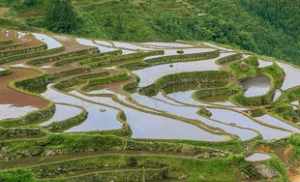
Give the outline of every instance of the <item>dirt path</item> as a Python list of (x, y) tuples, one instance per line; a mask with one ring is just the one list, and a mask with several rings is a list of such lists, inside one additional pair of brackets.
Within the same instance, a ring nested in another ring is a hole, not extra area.
[(32, 69), (16, 68), (12, 70), (12, 74), (8, 75), (9, 76), (0, 77), (0, 104), (10, 104), (21, 107), (24, 106), (30, 106), (38, 108), (42, 108), (47, 106), (48, 105), (48, 101), (36, 96), (28, 95), (17, 91), (8, 87), (9, 82), (13, 81), (14, 80), (18, 80), (23, 79), (29, 77), (33, 77), (37, 76), (41, 73), (37, 71)]
[(6, 15), (8, 13), (9, 9), (10, 8), (4, 7), (0, 7), (0, 16), (2, 17)]
[(291, 168), (288, 172), (289, 181), (292, 182), (300, 182), (300, 176), (299, 171), (295, 170), (291, 170)]

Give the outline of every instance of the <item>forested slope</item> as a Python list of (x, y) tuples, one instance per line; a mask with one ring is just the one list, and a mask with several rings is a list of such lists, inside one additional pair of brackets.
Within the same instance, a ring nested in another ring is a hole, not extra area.
[[(300, 64), (298, 58), (300, 54), (299, 18), (300, 14), (300, 0), (291, 1), (273, 0), (72, 0), (72, 3), (78, 16), (76, 21), (78, 25), (71, 33), (82, 36), (108, 39), (132, 41), (146, 41), (161, 40), (168, 41), (180, 39), (191, 40), (204, 40), (214, 41), (239, 47), (243, 49), (250, 50), (259, 53), (281, 58)], [(0, 0), (2, 15), (0, 20), (1, 26), (5, 26), (31, 29), (34, 27), (51, 28), (47, 22), (47, 12), (53, 1), (47, 0)]]

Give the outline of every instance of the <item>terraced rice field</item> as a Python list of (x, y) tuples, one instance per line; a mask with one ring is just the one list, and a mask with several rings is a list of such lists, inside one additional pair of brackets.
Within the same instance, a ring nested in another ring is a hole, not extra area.
[[(259, 161), (264, 162), (273, 158), (267, 154), (255, 153), (255, 149), (240, 147), (257, 142), (272, 142), (284, 139), (299, 132), (299, 82), (295, 78), (300, 73), (300, 69), (284, 62), (275, 62), (264, 60), (259, 56), (237, 50), (224, 49), (211, 44), (180, 42), (169, 43), (161, 42), (133, 43), (87, 39), (37, 33), (23, 33), (5, 30), (1, 32), (0, 45), (0, 120), (1, 132), (0, 168), (13, 170), (17, 167), (30, 170), (35, 179), (46, 181), (92, 181), (92, 179), (107, 181), (144, 181), (199, 181), (195, 174), (180, 170), (182, 166), (192, 163), (204, 165), (203, 159), (225, 160), (231, 162), (243, 156), (246, 164)], [(244, 171), (239, 168), (240, 179), (244, 178)], [(233, 180), (235, 176), (228, 177)], [(217, 170), (211, 173), (221, 172)]]

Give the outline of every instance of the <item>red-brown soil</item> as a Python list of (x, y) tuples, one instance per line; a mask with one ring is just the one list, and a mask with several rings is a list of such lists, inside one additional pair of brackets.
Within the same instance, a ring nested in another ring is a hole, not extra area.
[(12, 74), (11, 74), (7, 76), (0, 77), (0, 104), (10, 104), (21, 107), (24, 106), (30, 106), (38, 108), (42, 108), (47, 106), (49, 103), (48, 101), (42, 98), (36, 96), (28, 95), (24, 93), (22, 93), (13, 89), (8, 86), (10, 81), (16, 80), (20, 80), (25, 78), (38, 76), (41, 73), (37, 71), (32, 69), (16, 68), (17, 69), (12, 69)]

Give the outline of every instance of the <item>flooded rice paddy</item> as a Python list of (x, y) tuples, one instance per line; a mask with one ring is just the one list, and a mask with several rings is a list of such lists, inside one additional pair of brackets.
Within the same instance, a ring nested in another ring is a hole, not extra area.
[(246, 97), (252, 97), (261, 96), (267, 94), (271, 87), (270, 79), (268, 77), (264, 76), (260, 76), (252, 78), (251, 78), (241, 82), (241, 83), (245, 90), (244, 95)]
[[(48, 99), (56, 104), (56, 111), (53, 117), (40, 125), (46, 126), (54, 122), (60, 122), (78, 115), (84, 110), (88, 112), (88, 118), (82, 123), (65, 132), (103, 131), (121, 129), (122, 124), (118, 117), (121, 111), (125, 113), (133, 138), (144, 139), (177, 139), (207, 141), (226, 141), (232, 136), (244, 141), (250, 140), (260, 135), (266, 140), (280, 139), (300, 131), (296, 126), (267, 114), (259, 117), (253, 118), (242, 112), (248, 108), (234, 104), (229, 101), (215, 102), (194, 100), (193, 96), (194, 90), (173, 93), (167, 95), (160, 93), (153, 97), (143, 96), (137, 93), (128, 93), (112, 91), (108, 89), (94, 90), (87, 93), (72, 91), (68, 93), (61, 92), (48, 85), (47, 91), (41, 95), (45, 98), (24, 94), (8, 87), (11, 81), (37, 76), (42, 73), (33, 69), (29, 69), (25, 63), (17, 63), (10, 68), (14, 71), (11, 75), (0, 77), (0, 111), (4, 110), (5, 114), (0, 115), (0, 119), (12, 118), (21, 116), (49, 105)], [(116, 41), (94, 40), (76, 38), (76, 43), (86, 46), (97, 47), (101, 53), (122, 50), (124, 55), (141, 51), (164, 50), (164, 55), (146, 57), (144, 61), (163, 56), (209, 52), (221, 48), (218, 46), (209, 44), (205, 47), (197, 47), (184, 43), (155, 42), (137, 43), (132, 43)], [(131, 73), (139, 77), (138, 87), (144, 87), (154, 83), (160, 78), (164, 76), (177, 73), (199, 71), (213, 71), (225, 69), (214, 62), (218, 59), (233, 54), (231, 49), (224, 48), (219, 58), (189, 62), (178, 62), (170, 64), (163, 64), (136, 70)], [(262, 75), (242, 81), (240, 85), (244, 87), (244, 97), (253, 97), (265, 95), (272, 86), (269, 78)], [(300, 85), (300, 81), (294, 78), (300, 76), (300, 72), (297, 68), (285, 63), (278, 63), (286, 73), (286, 78), (281, 89), (275, 90), (274, 101), (281, 96), (283, 90)], [(49, 50), (63, 46), (60, 42), (50, 36), (43, 34), (33, 33), (34, 38), (47, 44)], [(259, 68), (273, 65), (272, 61), (259, 60)], [(206, 108), (212, 116), (202, 116), (197, 112), (202, 108)], [(47, 65), (40, 68), (46, 70), (51, 67)], [(114, 70), (118, 67), (107, 67)], [(112, 96), (117, 97), (112, 100)]]
[(284, 70), (285, 74), (285, 79), (282, 86), (282, 90), (286, 90), (290, 88), (295, 87), (300, 85), (300, 79), (297, 78), (300, 78), (300, 72), (299, 68), (296, 67), (286, 63), (280, 62), (278, 62), (279, 66)]
[(89, 96), (84, 95), (77, 92), (78, 93), (72, 93), (82, 98), (92, 101), (95, 101), (100, 104), (106, 104), (114, 106), (119, 108), (124, 111), (127, 117), (127, 121), (133, 133), (132, 137), (142, 139), (180, 139), (190, 140), (213, 141), (224, 141), (228, 139), (221, 135), (213, 134), (191, 124), (185, 123), (181, 121), (174, 119), (157, 115), (150, 113), (141, 111), (118, 103), (113, 100), (109, 97)]
[(271, 159), (271, 156), (269, 154), (261, 153), (255, 153), (251, 155), (245, 158), (247, 159), (244, 160), (251, 162), (258, 162), (265, 161)]
[(61, 47), (63, 46), (60, 42), (53, 38), (45, 34), (37, 33), (33, 33), (33, 35), (34, 37), (42, 42), (44, 42), (47, 46), (48, 49), (52, 49)]
[(140, 70), (134, 71), (132, 72), (140, 78), (139, 87), (144, 87), (149, 85), (153, 83), (160, 78), (167, 75), (172, 74), (184, 72), (200, 71), (219, 70), (220, 66), (215, 63), (215, 59), (212, 59), (208, 60), (199, 61), (191, 62), (183, 62), (168, 64), (159, 65), (147, 68)]
[(76, 107), (71, 105), (61, 104), (55, 104), (55, 113), (51, 119), (41, 124), (41, 126), (47, 126), (53, 123), (58, 122), (60, 122), (69, 119), (78, 115), (84, 110), (78, 107), (78, 106)]
[(212, 114), (212, 119), (224, 122), (230, 124), (234, 126), (239, 126), (245, 128), (251, 129), (257, 131), (262, 135), (263, 139), (268, 140), (285, 138), (291, 134), (291, 132), (284, 131), (266, 126), (261, 124), (246, 116), (238, 112), (235, 112), (231, 110), (219, 109), (210, 108), (208, 109)]
[(119, 129), (121, 128), (121, 124), (117, 118), (118, 112), (120, 111), (105, 106), (92, 103), (84, 100), (58, 91), (49, 86), (47, 91), (41, 95), (45, 96), (44, 97), (53, 101), (56, 102), (78, 106), (83, 108), (89, 113), (87, 119), (81, 124), (75, 127), (68, 130), (68, 132), (91, 131), (103, 131), (108, 130)]
[(208, 118), (200, 116), (200, 115), (196, 113), (200, 110), (199, 109), (198, 107), (187, 106), (183, 105), (176, 105), (172, 104), (162, 101), (144, 96), (139, 95), (135, 94), (136, 95), (132, 95), (133, 99), (138, 102), (138, 103), (147, 107), (169, 113), (170, 114), (175, 115), (189, 119), (199, 121), (199, 123), (203, 123), (211, 127), (220, 129), (232, 135), (238, 136), (241, 140), (249, 140), (257, 136), (257, 133), (253, 131), (237, 127), (231, 126), (230, 125), (223, 122), (214, 121)]
[(19, 107), (9, 104), (0, 104), (0, 120), (10, 119), (14, 119), (17, 118), (22, 117), (31, 112), (36, 111), (39, 109), (31, 106), (23, 106)]

